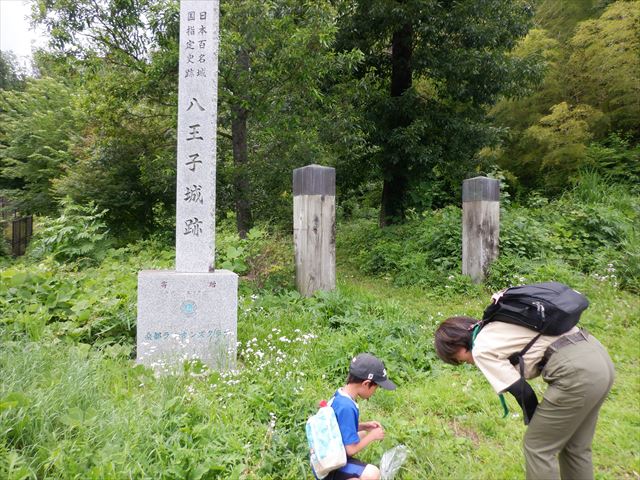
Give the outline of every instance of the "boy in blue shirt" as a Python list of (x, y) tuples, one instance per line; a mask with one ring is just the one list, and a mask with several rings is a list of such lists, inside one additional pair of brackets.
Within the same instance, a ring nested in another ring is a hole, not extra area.
[(373, 441), (382, 440), (384, 436), (384, 429), (378, 421), (359, 422), (359, 410), (356, 401), (359, 397), (366, 400), (374, 394), (378, 386), (388, 390), (396, 390), (396, 385), (388, 379), (386, 370), (382, 361), (368, 353), (362, 353), (352, 359), (346, 385), (337, 390), (330, 402), (331, 406), (334, 410), (345, 448), (347, 457), (347, 464), (329, 474), (324, 480), (380, 480), (380, 471), (376, 466), (359, 461), (354, 456)]

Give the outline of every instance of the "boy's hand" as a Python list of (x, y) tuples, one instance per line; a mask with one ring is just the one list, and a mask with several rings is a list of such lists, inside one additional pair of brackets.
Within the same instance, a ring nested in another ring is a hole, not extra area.
[(374, 429), (375, 428), (382, 428), (382, 426), (379, 422), (375, 421), (368, 421), (370, 422), (366, 422), (360, 423), (359, 428), (361, 430), (370, 431)]
[[(363, 429), (359, 432), (360, 442), (353, 444), (345, 445), (347, 456), (353, 456), (364, 448), (373, 441), (382, 440), (385, 435), (383, 427), (377, 422), (366, 422), (363, 424), (359, 424), (359, 428)], [(370, 428), (366, 435), (363, 428), (365, 424), (372, 425), (377, 423), (377, 427)]]
[(380, 440), (384, 439), (385, 434), (384, 429), (380, 426), (381, 427), (374, 428), (368, 432), (367, 437), (371, 437), (371, 440)]

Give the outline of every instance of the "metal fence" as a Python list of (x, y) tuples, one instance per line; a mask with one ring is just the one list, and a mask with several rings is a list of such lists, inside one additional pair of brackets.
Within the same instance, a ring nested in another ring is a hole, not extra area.
[(24, 255), (27, 247), (32, 237), (33, 231), (33, 218), (31, 215), (18, 217), (19, 214), (17, 210), (12, 210), (11, 206), (6, 198), (0, 197), (0, 241), (4, 241), (5, 237), (10, 240), (11, 253), (14, 257)]
[(27, 246), (31, 239), (33, 231), (33, 216), (27, 216), (12, 220), (11, 251), (13, 256), (20, 256), (25, 254)]

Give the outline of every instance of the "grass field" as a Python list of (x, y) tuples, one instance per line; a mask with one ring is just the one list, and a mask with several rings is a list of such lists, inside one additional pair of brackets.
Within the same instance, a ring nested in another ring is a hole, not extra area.
[[(480, 373), (470, 366), (455, 369), (436, 359), (431, 340), (435, 326), (450, 314), (480, 315), (489, 293), (438, 296), (423, 288), (395, 287), (385, 280), (366, 277), (345, 268), (338, 271), (339, 290), (306, 300), (290, 290), (277, 294), (241, 287), (238, 331), (240, 344), (238, 370), (224, 374), (202, 371), (196, 366), (186, 367), (183, 376), (158, 378), (132, 361), (133, 342), (96, 346), (74, 341), (59, 328), (27, 330), (24, 339), (4, 333), (0, 357), (0, 479), (48, 478), (285, 479), (312, 478), (307, 465), (304, 423), (320, 399), (329, 397), (344, 380), (351, 355), (369, 350), (385, 360), (391, 378), (399, 385), (395, 392), (379, 391), (370, 401), (361, 403), (361, 418), (381, 420), (386, 430), (386, 438), (364, 450), (359, 458), (376, 464), (385, 450), (401, 442), (411, 451), (398, 479), (518, 479), (524, 476), (521, 441), (524, 430), (517, 405), (510, 399), (511, 417), (502, 420), (500, 402)], [(638, 479), (640, 470), (640, 327), (639, 297), (616, 290), (609, 283), (586, 279), (582, 288), (592, 302), (581, 323), (607, 346), (617, 367), (617, 380), (603, 410), (593, 446), (597, 479)], [(138, 266), (133, 262), (117, 275), (93, 275), (92, 288), (101, 292), (100, 282), (110, 282), (110, 288), (130, 288)], [(135, 322), (134, 294), (125, 308), (128, 321)], [(536, 380), (534, 387), (541, 395), (545, 384)]]

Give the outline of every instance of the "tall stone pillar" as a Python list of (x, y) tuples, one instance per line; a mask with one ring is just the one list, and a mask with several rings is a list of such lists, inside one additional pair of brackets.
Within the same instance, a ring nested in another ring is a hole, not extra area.
[(219, 30), (219, 0), (181, 0), (180, 11), (177, 154), (176, 245), (176, 270), (140, 270), (138, 277), (137, 361), (160, 372), (180, 372), (183, 362), (197, 359), (212, 368), (223, 370), (234, 368), (236, 360), (237, 318), (237, 298), (238, 276), (232, 271), (215, 269), (215, 214), (217, 97)]
[(323, 290), (327, 291), (335, 289), (336, 280), (335, 267), (335, 169), (318, 165), (310, 165), (293, 170), (294, 216), (293, 222), (295, 251), (296, 277), (296, 286), (301, 295), (310, 296), (317, 290)]
[(462, 274), (470, 276), (475, 283), (479, 283), (484, 280), (489, 266), (498, 256), (499, 232), (499, 180), (483, 177), (476, 177), (463, 181), (463, 204), (462, 253)]

